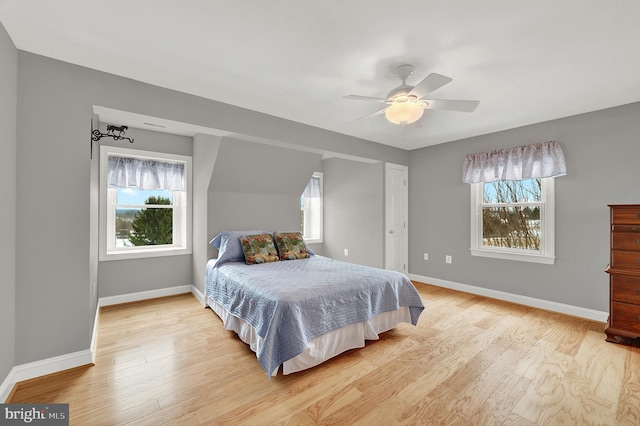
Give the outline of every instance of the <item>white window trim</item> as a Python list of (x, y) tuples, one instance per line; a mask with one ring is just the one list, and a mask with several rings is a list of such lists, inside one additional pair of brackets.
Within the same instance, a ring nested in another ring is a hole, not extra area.
[[(192, 254), (192, 158), (188, 156), (139, 150), (114, 146), (102, 145), (100, 149), (100, 197), (99, 220), (99, 261), (106, 261), (180, 255)], [(108, 224), (115, 223), (114, 211), (109, 211), (109, 194), (116, 191), (109, 191), (107, 187), (107, 171), (108, 157), (110, 153), (162, 161), (179, 161), (185, 163), (185, 193), (174, 192), (174, 203), (185, 201), (185, 209), (174, 209), (174, 223), (179, 221), (184, 231), (184, 237), (174, 233), (174, 244), (167, 246), (134, 247), (120, 250), (115, 250), (108, 248), (108, 235), (111, 228)]]
[(555, 260), (555, 182), (554, 178), (541, 178), (542, 206), (540, 213), (541, 219), (541, 250), (533, 251), (488, 247), (482, 246), (482, 215), (481, 211), (483, 198), (483, 182), (471, 184), (471, 242), (470, 253), (474, 256), (547, 264), (554, 264)]
[(318, 227), (319, 229), (319, 238), (308, 238), (303, 235), (305, 243), (312, 244), (316, 244), (323, 243), (323, 223), (324, 219), (323, 202), (324, 197), (323, 178), (323, 172), (314, 172), (312, 176), (319, 178), (320, 187), (321, 195), (319, 202), (319, 206), (320, 222)]

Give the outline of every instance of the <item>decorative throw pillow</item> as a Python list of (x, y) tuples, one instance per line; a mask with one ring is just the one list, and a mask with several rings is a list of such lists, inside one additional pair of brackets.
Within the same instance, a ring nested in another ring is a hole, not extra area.
[(273, 238), (270, 234), (264, 233), (265, 234), (247, 235), (240, 237), (240, 242), (245, 258), (246, 264), (257, 264), (277, 261), (279, 260), (277, 251), (274, 244)]
[(274, 234), (279, 254), (280, 260), (291, 260), (309, 258), (310, 255), (302, 236), (301, 232), (275, 232)]

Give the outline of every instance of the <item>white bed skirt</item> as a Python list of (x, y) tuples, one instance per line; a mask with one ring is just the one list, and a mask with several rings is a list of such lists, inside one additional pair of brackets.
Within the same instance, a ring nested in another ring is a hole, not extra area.
[[(365, 347), (365, 340), (378, 340), (378, 334), (394, 328), (401, 322), (411, 323), (409, 307), (402, 307), (397, 310), (382, 313), (367, 321), (346, 326), (311, 340), (304, 352), (286, 361), (282, 364), (285, 375), (313, 367), (341, 353), (351, 349)], [(232, 315), (221, 305), (208, 296), (205, 303), (222, 319), (225, 329), (233, 331), (238, 334), (241, 340), (249, 345), (252, 351), (257, 352), (263, 343), (263, 340), (249, 323)], [(270, 374), (274, 376), (278, 373), (279, 366)]]

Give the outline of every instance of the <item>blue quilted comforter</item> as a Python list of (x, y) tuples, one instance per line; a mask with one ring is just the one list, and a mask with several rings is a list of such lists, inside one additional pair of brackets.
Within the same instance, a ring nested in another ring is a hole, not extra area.
[(243, 262), (229, 262), (217, 265), (214, 259), (207, 264), (205, 294), (226, 308), (231, 314), (250, 323), (265, 342), (257, 354), (258, 361), (268, 374), (285, 361), (303, 352), (310, 340), (344, 326), (368, 320), (381, 313), (398, 309), (402, 306), (409, 306), (412, 324), (416, 325), (424, 306), (417, 291), (409, 279), (401, 273), (343, 262), (316, 255), (310, 258), (253, 265), (248, 265)]

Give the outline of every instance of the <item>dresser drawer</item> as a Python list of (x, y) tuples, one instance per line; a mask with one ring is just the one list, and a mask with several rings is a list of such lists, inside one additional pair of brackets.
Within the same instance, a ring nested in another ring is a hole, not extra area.
[(619, 207), (612, 210), (611, 213), (611, 220), (612, 224), (636, 224), (640, 225), (640, 207), (634, 206), (635, 207), (621, 208)]
[(640, 233), (640, 225), (617, 224), (616, 224), (615, 224), (611, 226), (611, 230), (615, 232), (639, 233)]
[(622, 329), (638, 333), (640, 333), (640, 305), (629, 304), (611, 301), (610, 323), (611, 327)]
[(612, 274), (610, 277), (611, 283), (611, 292), (610, 296), (612, 300), (619, 302), (623, 302), (637, 304), (640, 306), (640, 276), (636, 277)]
[(640, 251), (633, 251), (611, 250), (611, 266), (613, 269), (640, 270)]
[(611, 249), (616, 250), (640, 250), (640, 232), (636, 233), (630, 232), (613, 232), (611, 235)]

